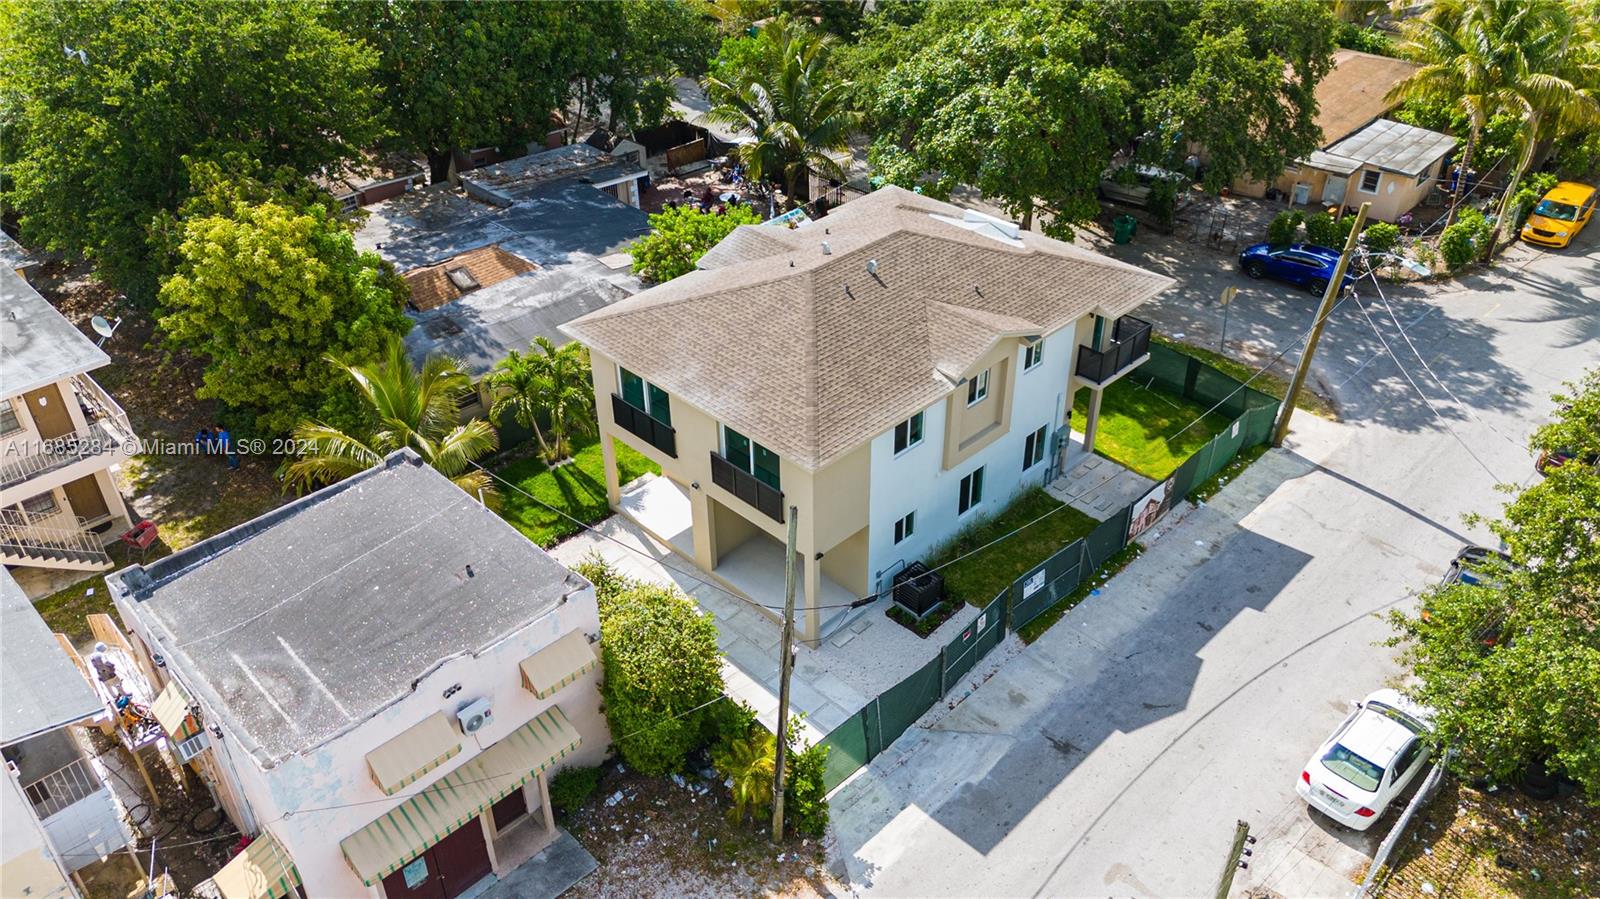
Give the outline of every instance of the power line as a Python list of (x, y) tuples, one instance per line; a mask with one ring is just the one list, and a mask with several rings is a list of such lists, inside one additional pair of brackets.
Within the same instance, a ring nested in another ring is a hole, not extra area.
[[(1445, 429), (1462, 447), (1475, 462), (1497, 483), (1504, 482), (1471, 448), (1451, 426), (1448, 420), (1419, 387), (1406, 368), (1396, 355), (1357, 295), (1356, 302), (1367, 322), (1391, 359), (1407, 382), (1443, 425)], [(1350, 293), (1355, 296), (1354, 288)]]
[(1399, 320), (1395, 311), (1383, 292), (1375, 271), (1363, 252), (1363, 258), (1379, 298), (1383, 302), (1396, 329), (1431, 379), (1470, 417), (1503, 439), (1521, 449), (1527, 449), (1524, 444), (1508, 436), (1477, 416), (1470, 406), (1457, 397), (1432, 369), (1413, 342)]

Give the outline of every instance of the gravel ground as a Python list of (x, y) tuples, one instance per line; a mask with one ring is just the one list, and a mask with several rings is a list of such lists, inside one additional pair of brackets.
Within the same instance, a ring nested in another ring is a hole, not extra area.
[(624, 895), (647, 899), (673, 899), (690, 896), (787, 897), (824, 897), (846, 893), (824, 870), (824, 852), (820, 841), (791, 839), (781, 846), (771, 844), (763, 827), (748, 821), (738, 826), (727, 821), (727, 789), (720, 783), (692, 775), (679, 782), (669, 777), (653, 778), (609, 764), (594, 797), (563, 824), (597, 860), (599, 868), (564, 895), (573, 899), (604, 899)]

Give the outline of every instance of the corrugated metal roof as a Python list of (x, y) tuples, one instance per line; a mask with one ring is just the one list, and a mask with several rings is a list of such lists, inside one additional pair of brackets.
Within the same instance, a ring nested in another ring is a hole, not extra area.
[(1361, 167), (1362, 161), (1316, 149), (1310, 156), (1305, 164), (1318, 170), (1341, 175), (1350, 175)]
[(1454, 147), (1456, 139), (1452, 136), (1386, 119), (1379, 119), (1353, 135), (1326, 149), (1328, 153), (1360, 160), (1362, 164), (1409, 176), (1416, 176), (1429, 168)]

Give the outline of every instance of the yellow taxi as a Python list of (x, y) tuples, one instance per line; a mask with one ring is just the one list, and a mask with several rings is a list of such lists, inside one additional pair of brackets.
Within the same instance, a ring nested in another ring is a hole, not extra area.
[(1554, 247), (1566, 247), (1581, 230), (1593, 215), (1600, 196), (1595, 187), (1575, 182), (1560, 182), (1541, 199), (1531, 212), (1521, 232), (1522, 240), (1540, 245)]

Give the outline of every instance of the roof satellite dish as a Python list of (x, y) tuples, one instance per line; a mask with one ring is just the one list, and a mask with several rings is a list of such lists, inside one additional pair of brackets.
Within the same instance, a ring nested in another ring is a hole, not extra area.
[(91, 319), (91, 327), (102, 338), (96, 343), (97, 347), (102, 345), (115, 333), (122, 320), (120, 316), (114, 321), (108, 321), (104, 316), (94, 315)]

